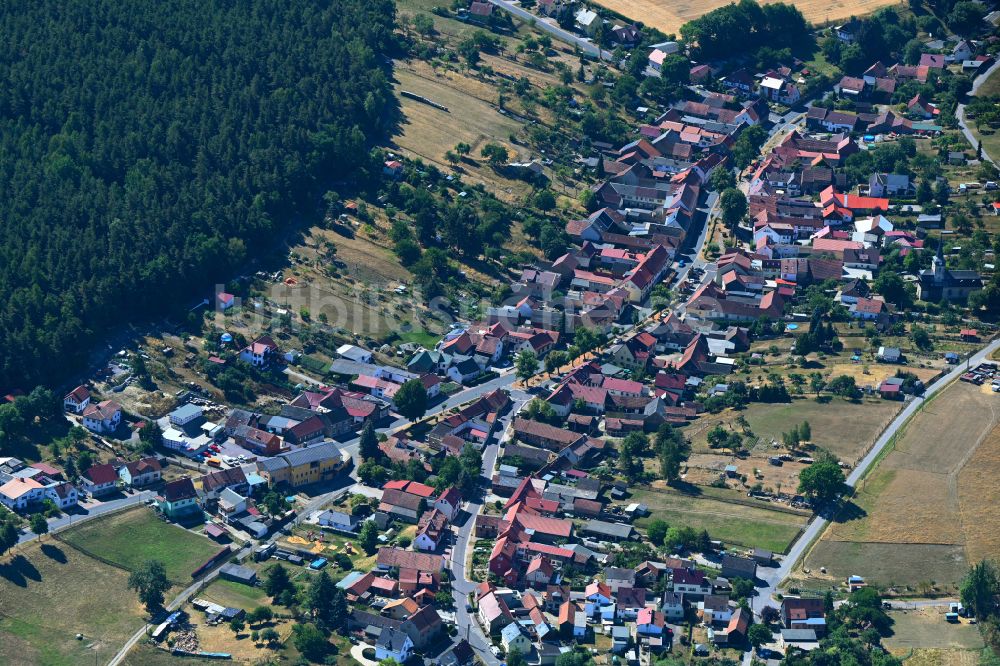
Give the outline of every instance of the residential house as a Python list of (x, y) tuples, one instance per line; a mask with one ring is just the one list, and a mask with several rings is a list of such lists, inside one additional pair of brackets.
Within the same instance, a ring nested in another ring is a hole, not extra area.
[(379, 510), (405, 522), (416, 523), (420, 516), (420, 509), (426, 506), (427, 502), (425, 498), (395, 489), (386, 489), (383, 493), (379, 506)]
[(683, 621), (686, 610), (684, 596), (681, 592), (666, 591), (663, 595), (661, 608), (667, 620), (676, 623)]
[(409, 636), (413, 643), (415, 649), (421, 650), (439, 638), (444, 632), (444, 625), (440, 616), (433, 606), (426, 605), (403, 622), (400, 628)]
[(902, 351), (897, 347), (880, 346), (877, 351), (876, 358), (878, 361), (888, 363), (899, 363), (902, 358)]
[(9, 509), (16, 511), (25, 511), (31, 506), (41, 502), (45, 497), (45, 486), (37, 480), (31, 478), (15, 477), (6, 483), (0, 486), (0, 502)]
[(251, 491), (249, 482), (243, 469), (239, 467), (231, 467), (231, 468), (216, 470), (203, 475), (200, 480), (202, 496), (209, 500), (215, 498), (225, 490), (230, 489), (242, 495), (249, 495)]
[(790, 106), (798, 103), (801, 97), (799, 90), (795, 85), (782, 78), (769, 76), (765, 76), (760, 83), (759, 90), (761, 96), (771, 101)]
[(672, 570), (671, 590), (692, 599), (700, 599), (713, 592), (713, 587), (711, 582), (702, 571), (692, 568), (676, 568)]
[(118, 474), (125, 485), (135, 488), (140, 488), (158, 482), (162, 477), (162, 468), (158, 459), (154, 457), (147, 457), (140, 460), (127, 463), (118, 469)]
[(414, 547), (419, 550), (432, 552), (437, 550), (448, 533), (447, 527), (449, 518), (437, 508), (433, 508), (422, 515), (419, 521), (417, 531), (413, 543)]
[(457, 383), (465, 384), (479, 377), (483, 373), (483, 368), (470, 356), (455, 355), (452, 359), (452, 365), (449, 366), (446, 373), (449, 379)]
[(588, 616), (594, 616), (599, 608), (611, 604), (613, 599), (613, 595), (609, 586), (604, 583), (595, 580), (586, 587), (584, 593), (585, 607), (585, 611)]
[[(471, 666), (474, 662), (475, 658), (475, 654), (470, 644), (465, 639), (461, 639), (445, 652), (437, 658), (437, 663), (441, 666)], [(541, 7), (544, 0), (539, 0), (539, 6)], [(554, 0), (549, 1), (554, 5)]]
[(269, 487), (283, 485), (294, 488), (333, 479), (351, 460), (350, 456), (342, 452), (334, 442), (322, 442), (258, 461), (258, 472), (268, 483)]
[(164, 486), (158, 495), (157, 500), (160, 511), (170, 519), (179, 519), (196, 513), (201, 510), (197, 500), (198, 496), (192, 481), (189, 477), (169, 482)]
[(44, 498), (52, 501), (59, 510), (65, 510), (78, 504), (78, 492), (75, 486), (67, 482), (52, 482), (44, 486)]
[(551, 583), (554, 572), (554, 568), (549, 558), (543, 555), (537, 555), (531, 559), (524, 577), (526, 584), (537, 589), (539, 588), (543, 589)]
[(753, 76), (745, 69), (741, 68), (724, 77), (721, 81), (722, 86), (735, 92), (745, 94), (752, 92), (755, 86), (755, 81)]
[(413, 642), (407, 634), (400, 630), (389, 628), (383, 628), (376, 639), (375, 650), (375, 658), (379, 661), (387, 659), (392, 659), (402, 665), (409, 659), (413, 649)]
[(640, 610), (636, 618), (636, 633), (641, 636), (661, 636), (664, 632), (666, 628), (666, 622), (664, 614), (660, 611), (653, 608), (645, 608)]
[(449, 521), (454, 521), (461, 509), (461, 493), (456, 487), (448, 487), (438, 498), (434, 504), (434, 508), (444, 514)]
[(117, 488), (119, 476), (114, 466), (108, 463), (92, 466), (80, 475), (80, 484), (82, 489), (93, 497), (98, 498), (115, 491)]
[(354, 532), (358, 524), (358, 518), (350, 514), (329, 509), (317, 515), (317, 523), (321, 526), (344, 532)]
[(520, 626), (516, 623), (512, 623), (501, 629), (501, 644), (508, 655), (513, 651), (516, 650), (522, 654), (529, 652), (531, 648), (531, 642), (525, 634), (521, 630)]
[(617, 594), (621, 588), (632, 588), (635, 584), (635, 570), (631, 568), (610, 567), (605, 570), (605, 581), (613, 594)]
[(89, 405), (91, 400), (91, 395), (89, 391), (86, 387), (81, 385), (76, 387), (72, 391), (65, 395), (63, 404), (65, 409), (74, 413), (79, 414), (83, 412)]
[(582, 7), (574, 16), (574, 26), (580, 31), (588, 35), (593, 36), (598, 28), (597, 27), (603, 23), (603, 19), (594, 11)]
[(116, 431), (120, 423), (122, 410), (120, 405), (116, 402), (112, 400), (106, 400), (96, 404), (89, 403), (82, 411), (83, 417), (83, 426), (95, 433), (110, 433)]
[(808, 629), (816, 631), (818, 636), (825, 632), (825, 609), (823, 599), (814, 598), (786, 597), (781, 600), (780, 616), (783, 627), (790, 629)]
[(239, 354), (240, 359), (258, 368), (265, 367), (270, 364), (272, 360), (280, 356), (280, 350), (276, 342), (269, 336), (264, 335), (258, 338), (243, 349)]
[(487, 634), (495, 634), (508, 625), (513, 622), (513, 617), (507, 605), (493, 590), (478, 599), (478, 608), (477, 612), (481, 625)]
[(713, 595), (707, 595), (699, 605), (702, 612), (702, 619), (707, 625), (728, 623), (731, 618), (734, 609), (730, 602), (729, 595), (711, 594)]

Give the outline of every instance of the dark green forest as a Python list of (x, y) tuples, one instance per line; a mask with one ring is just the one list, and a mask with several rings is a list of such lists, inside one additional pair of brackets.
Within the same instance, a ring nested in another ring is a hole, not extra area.
[(96, 338), (116, 324), (163, 313), (172, 305), (188, 302), (197, 288), (204, 292), (279, 234), (286, 221), (314, 208), (325, 183), (347, 176), (368, 160), (368, 144), (389, 129), (396, 117), (385, 55), (392, 47), (395, 10), (392, 0), (14, 0), (0, 4), (0, 267), (0, 386), (28, 387), (77, 368)]

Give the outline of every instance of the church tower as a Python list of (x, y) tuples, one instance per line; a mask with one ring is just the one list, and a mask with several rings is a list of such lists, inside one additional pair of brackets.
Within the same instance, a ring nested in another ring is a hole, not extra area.
[(939, 241), (937, 252), (933, 260), (934, 282), (935, 284), (940, 285), (944, 283), (945, 279), (945, 263), (942, 250), (944, 243)]

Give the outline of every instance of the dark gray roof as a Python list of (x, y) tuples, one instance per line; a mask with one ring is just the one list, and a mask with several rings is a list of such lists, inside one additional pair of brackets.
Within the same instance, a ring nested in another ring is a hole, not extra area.
[(255, 580), (257, 576), (256, 571), (250, 568), (242, 566), (233, 563), (229, 563), (220, 568), (220, 574), (224, 577), (241, 581), (246, 581), (251, 582)]
[(616, 538), (628, 539), (632, 536), (634, 529), (631, 525), (607, 522), (596, 520), (589, 520), (583, 531), (603, 536), (608, 536)]
[(267, 471), (273, 471), (286, 466), (297, 466), (330, 459), (340, 455), (340, 451), (335, 442), (323, 442), (296, 450), (268, 459), (261, 460), (258, 464), (261, 468)]
[(389, 649), (395, 652), (398, 652), (403, 649), (405, 642), (408, 638), (407, 633), (390, 628), (384, 628), (380, 633), (376, 644), (377, 646)]

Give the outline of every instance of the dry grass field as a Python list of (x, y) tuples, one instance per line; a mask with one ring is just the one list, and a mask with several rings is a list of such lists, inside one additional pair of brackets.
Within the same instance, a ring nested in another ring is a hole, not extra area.
[(825, 565), (833, 575), (857, 573), (884, 584), (917, 584), (930, 580), (946, 588), (960, 580), (967, 563), (998, 550), (1000, 525), (990, 508), (997, 496), (995, 479), (1000, 467), (1000, 408), (997, 396), (968, 384), (956, 383), (934, 398), (903, 430), (891, 451), (860, 486), (855, 497), (856, 512), (843, 522), (833, 524), (805, 559), (805, 567), (815, 571)]
[(662, 519), (671, 524), (689, 526), (699, 530), (706, 529), (713, 539), (720, 539), (727, 543), (753, 547), (761, 547), (777, 552), (784, 552), (806, 523), (807, 516), (767, 509), (767, 505), (750, 506), (708, 496), (708, 492), (717, 489), (705, 489), (706, 495), (695, 496), (657, 489), (636, 489), (628, 501), (645, 503), (650, 507), (651, 515), (635, 522), (640, 529), (646, 527), (651, 520)]
[(1000, 550), (1000, 527), (998, 527), (995, 508), (1000, 504), (1000, 485), (997, 481), (1000, 477), (1000, 427), (996, 427), (978, 447), (958, 476), (959, 508), (963, 530), (966, 536), (966, 550), (969, 561), (974, 562), (986, 557), (996, 557)]
[[(142, 626), (144, 612), (133, 593), (126, 588), (128, 572), (93, 559), (65, 545), (46, 539), (46, 543), (19, 547), (16, 553), (0, 558), (0, 664), (11, 666), (29, 665), (70, 666), (78, 664), (106, 663), (124, 643), (132, 633)], [(83, 634), (84, 640), (75, 640), (76, 633)]]
[[(965, 652), (977, 657), (984, 644), (977, 626), (964, 621), (959, 623), (947, 623), (944, 618), (944, 608), (922, 608), (917, 610), (895, 611), (889, 614), (894, 622), (892, 628), (893, 634), (885, 639), (885, 647), (896, 656), (903, 657), (911, 650), (926, 649), (940, 649), (958, 653)], [(963, 663), (960, 661), (952, 661), (948, 663)]]
[[(728, 0), (710, 0), (703, 2), (695, 2), (688, 0), (677, 2), (669, 2), (665, 0), (596, 0), (597, 4), (601, 5), (630, 18), (655, 27), (668, 34), (676, 34), (682, 24), (728, 3)], [(899, 4), (888, 0), (834, 0), (830, 3), (819, 0), (794, 0), (790, 2), (802, 11), (806, 19), (815, 24), (830, 22), (870, 13), (882, 7)]]
[[(962, 545), (940, 545), (837, 541), (825, 535), (809, 552), (805, 560), (809, 575), (800, 572), (792, 578), (805, 589), (824, 590), (843, 583), (848, 575), (862, 575), (868, 580), (886, 587), (902, 586), (921, 593), (931, 592), (930, 586), (937, 585), (940, 589), (949, 590), (964, 576), (968, 567)], [(827, 569), (827, 575), (819, 574), (820, 566)]]
[(509, 135), (520, 130), (520, 124), (508, 116), (501, 114), (495, 106), (497, 99), (496, 90), (484, 83), (475, 86), (467, 77), (448, 71), (435, 72), (423, 63), (413, 63), (405, 68), (396, 68), (395, 75), (398, 82), (396, 89), (410, 91), (447, 107), (447, 112), (415, 100), (400, 96), (403, 115), (402, 131), (395, 139), (400, 148), (424, 159), (432, 160), (446, 167), (445, 153), (461, 141), (472, 146), (471, 156), (478, 158), (481, 146), (490, 141), (502, 143), (516, 157), (518, 149), (509, 142)]
[[(872, 443), (899, 410), (900, 403), (889, 401), (875, 400), (854, 404), (838, 398), (827, 404), (817, 403), (812, 397), (794, 400), (790, 403), (754, 403), (741, 412), (729, 410), (699, 419), (685, 430), (695, 452), (709, 452), (706, 437), (708, 431), (718, 423), (732, 424), (741, 413), (748, 420), (752, 433), (765, 442), (773, 440), (780, 442), (782, 432), (804, 421), (809, 421), (815, 445), (830, 451), (843, 460), (853, 464)], [(760, 451), (762, 457), (770, 455)]]
[(93, 520), (60, 534), (58, 538), (70, 546), (105, 559), (125, 569), (134, 570), (149, 560), (155, 559), (161, 561), (171, 582), (180, 587), (190, 584), (194, 571), (220, 550), (221, 546), (207, 538), (161, 520), (152, 510), (146, 507), (140, 507)]

